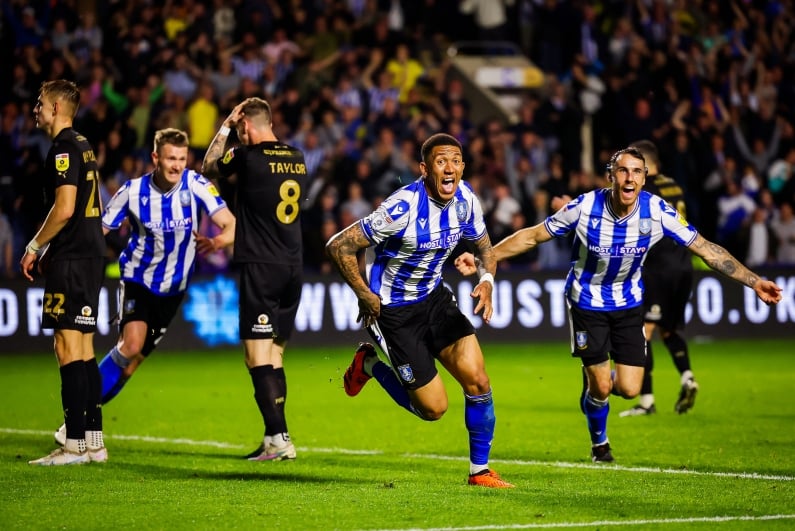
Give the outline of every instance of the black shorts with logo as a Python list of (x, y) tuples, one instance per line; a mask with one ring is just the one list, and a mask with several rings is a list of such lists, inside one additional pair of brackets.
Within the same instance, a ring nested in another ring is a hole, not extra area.
[(616, 363), (632, 366), (644, 367), (646, 356), (646, 344), (644, 332), (643, 310), (642, 306), (624, 310), (603, 311), (583, 310), (568, 303), (572, 356), (581, 358), (584, 366), (595, 365), (611, 359)]
[(60, 259), (51, 261), (47, 267), (42, 312), (42, 329), (75, 330), (85, 333), (95, 332), (98, 312), (99, 295), (104, 278), (104, 257), (90, 258)]
[(646, 322), (654, 323), (665, 330), (674, 330), (684, 328), (685, 320), (685, 310), (692, 291), (693, 279), (692, 269), (675, 269), (663, 271), (644, 269), (643, 273), (644, 293), (643, 297), (645, 313), (644, 318)]
[(146, 323), (148, 330), (147, 337), (141, 352), (143, 356), (148, 356), (164, 336), (184, 297), (184, 291), (174, 295), (158, 295), (142, 285), (131, 281), (121, 281), (118, 290), (119, 311), (120, 319), (119, 325), (121, 330), (127, 322), (142, 321)]
[(441, 351), (461, 338), (474, 334), (474, 329), (471, 323), (458, 308), (454, 295), (441, 283), (427, 298), (414, 304), (392, 307), (382, 307), (375, 331), (370, 330), (371, 335), (378, 332), (382, 334), (390, 361), (402, 384), (406, 389), (415, 390), (429, 383), (437, 374), (435, 360)]
[(289, 340), (294, 329), (295, 319), (300, 301), (303, 282), (301, 265), (288, 265), (257, 263), (242, 263), (240, 269), (239, 329), (240, 339), (266, 339), (277, 338), (284, 341)]

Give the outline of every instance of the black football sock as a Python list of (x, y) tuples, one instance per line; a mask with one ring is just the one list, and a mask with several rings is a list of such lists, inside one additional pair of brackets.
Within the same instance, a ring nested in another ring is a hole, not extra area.
[(664, 339), (664, 343), (668, 349), (672, 357), (674, 363), (680, 375), (686, 371), (691, 370), (688, 348), (687, 344), (683, 338), (679, 334), (674, 332)]
[(61, 383), (61, 394), (65, 425), (68, 439), (85, 439), (85, 408), (87, 396), (87, 381), (86, 366), (84, 360), (78, 360), (60, 367)]
[(652, 394), (652, 374), (654, 365), (651, 342), (647, 341), (646, 343), (647, 353), (646, 362), (644, 368), (644, 372), (640, 394), (643, 395), (648, 395)]
[(96, 358), (93, 358), (85, 362), (86, 367), (87, 383), (86, 423), (86, 431), (102, 431), (103, 427), (102, 422), (102, 386), (101, 377)]
[(265, 425), (265, 436), (287, 432), (286, 422), (284, 416), (284, 403), (286, 386), (280, 385), (276, 370), (271, 365), (253, 367), (249, 370), (254, 388), (254, 395)]

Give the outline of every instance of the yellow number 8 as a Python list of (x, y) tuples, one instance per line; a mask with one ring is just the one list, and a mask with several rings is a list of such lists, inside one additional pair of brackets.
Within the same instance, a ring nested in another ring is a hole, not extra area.
[(301, 188), (298, 182), (292, 179), (283, 182), (279, 190), (279, 195), (282, 200), (277, 206), (276, 213), (278, 219), (285, 224), (290, 224), (297, 220), (299, 208), (298, 204), (301, 194)]

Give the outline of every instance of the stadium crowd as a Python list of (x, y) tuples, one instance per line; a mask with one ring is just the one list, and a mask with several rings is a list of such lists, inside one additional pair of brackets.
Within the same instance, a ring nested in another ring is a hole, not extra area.
[[(0, 276), (18, 276), (17, 262), (45, 212), (40, 189), (42, 165), (50, 140), (35, 127), (32, 110), (41, 81), (64, 78), (76, 80), (83, 98), (75, 126), (96, 148), (102, 179), (103, 204), (126, 181), (147, 171), (155, 130), (173, 126), (190, 133), (190, 168), (200, 171), (203, 156), (219, 124), (237, 102), (254, 95), (272, 103), (274, 134), (304, 151), (310, 177), (304, 214), (305, 264), (308, 271), (327, 272), (333, 268), (323, 252), (328, 237), (370, 212), (388, 193), (416, 179), (421, 142), (435, 132), (450, 132), (465, 145), (466, 177), (483, 200), (492, 241), (545, 218), (555, 195), (577, 195), (604, 184), (603, 169), (611, 152), (644, 138), (658, 144), (666, 171), (685, 191), (689, 218), (709, 240), (714, 240), (751, 267), (795, 263), (795, 10), (791, 3), (772, 0), (498, 0), (486, 2), (447, 0), (205, 0), (98, 2), (75, 0), (2, 0), (1, 44), (12, 58), (0, 72)], [(515, 124), (494, 116), (476, 124), (460, 81), (451, 75), (447, 46), (472, 37), (512, 41), (545, 73), (543, 88), (524, 92)], [(536, 269), (568, 267), (568, 249), (551, 244), (502, 266)], [(228, 267), (225, 255), (214, 255), (199, 264), (206, 271)], [(127, 237), (109, 235), (109, 252), (117, 254)], [(233, 201), (234, 189), (222, 188), (223, 195)]]

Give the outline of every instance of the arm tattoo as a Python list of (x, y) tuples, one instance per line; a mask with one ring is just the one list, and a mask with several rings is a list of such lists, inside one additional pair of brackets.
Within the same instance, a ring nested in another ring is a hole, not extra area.
[(496, 262), (494, 253), (489, 236), (486, 233), (484, 236), (475, 242), (478, 255), (475, 259), (475, 263), (479, 277), (488, 272), (494, 274), (496, 271)]
[(712, 269), (751, 288), (757, 283), (758, 277), (742, 264), (720, 245), (710, 242), (699, 236), (693, 246), (696, 253), (703, 258), (706, 264)]
[(369, 291), (369, 287), (365, 281), (360, 270), (357, 254), (360, 250), (370, 246), (370, 242), (364, 235), (357, 222), (331, 238), (326, 245), (326, 253), (336, 266), (343, 278), (358, 296)]
[(221, 176), (217, 164), (218, 161), (224, 154), (228, 138), (220, 135), (216, 135), (207, 150), (203, 161), (201, 174), (210, 179), (216, 179)]

